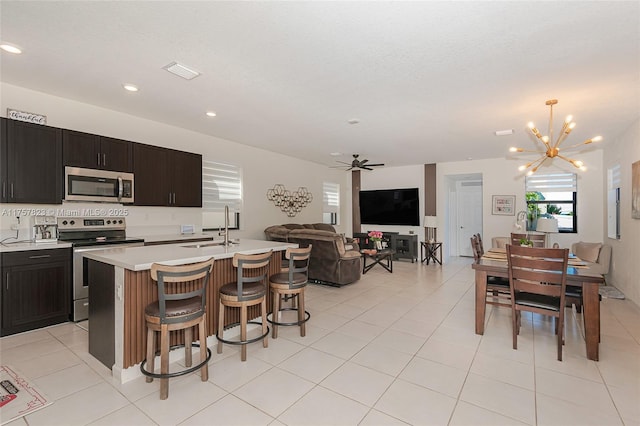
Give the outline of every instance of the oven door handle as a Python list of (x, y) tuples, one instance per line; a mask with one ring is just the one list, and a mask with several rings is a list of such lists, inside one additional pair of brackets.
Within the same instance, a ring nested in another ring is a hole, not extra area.
[(118, 190), (117, 197), (118, 201), (121, 201), (123, 194), (123, 180), (121, 176), (119, 176), (117, 177), (118, 185)]

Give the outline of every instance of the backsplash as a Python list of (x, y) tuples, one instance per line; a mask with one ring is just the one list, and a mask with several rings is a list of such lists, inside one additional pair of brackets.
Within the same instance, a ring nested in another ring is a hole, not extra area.
[(28, 240), (33, 238), (33, 217), (43, 215), (60, 217), (64, 216), (83, 217), (125, 217), (127, 225), (127, 235), (132, 236), (180, 234), (180, 224), (193, 224), (196, 232), (200, 232), (202, 228), (202, 213), (200, 208), (154, 207), (129, 206), (120, 204), (92, 203), (64, 203), (60, 205), (12, 204), (0, 204), (0, 240), (7, 238), (13, 238), (9, 242), (16, 236), (16, 230), (11, 229), (12, 225), (18, 224), (16, 217), (20, 217), (18, 240)]

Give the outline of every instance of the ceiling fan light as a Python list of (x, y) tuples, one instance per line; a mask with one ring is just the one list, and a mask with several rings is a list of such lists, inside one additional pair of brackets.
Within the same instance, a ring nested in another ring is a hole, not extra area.
[(549, 138), (548, 136), (544, 136), (541, 138), (543, 142), (547, 143), (549, 142)]
[(529, 122), (528, 124), (527, 122), (527, 126), (528, 128), (533, 130), (535, 128), (535, 124), (533, 122)]
[(571, 123), (573, 118), (572, 115), (568, 115), (565, 119), (565, 123), (569, 124), (570, 123)]
[(521, 166), (520, 165), (518, 169), (519, 171), (523, 171), (529, 166), (525, 165), (522, 165)]
[(511, 152), (522, 152), (522, 149), (520, 148), (514, 147), (510, 147), (509, 150)]
[(590, 140), (593, 142), (598, 142), (603, 140), (603, 137), (599, 135), (594, 137)]

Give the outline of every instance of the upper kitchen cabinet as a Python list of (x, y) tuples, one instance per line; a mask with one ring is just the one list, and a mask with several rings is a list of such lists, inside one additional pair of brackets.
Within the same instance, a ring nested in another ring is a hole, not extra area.
[(128, 141), (65, 129), (63, 132), (63, 161), (65, 166), (69, 166), (96, 169), (125, 172), (133, 172), (132, 149), (133, 143)]
[(133, 150), (135, 185), (135, 205), (150, 206), (202, 207), (202, 155), (142, 144), (134, 144)]
[(12, 120), (3, 120), (6, 126), (3, 130), (1, 168), (3, 202), (14, 203), (61, 204), (63, 191), (62, 142), (62, 129)]

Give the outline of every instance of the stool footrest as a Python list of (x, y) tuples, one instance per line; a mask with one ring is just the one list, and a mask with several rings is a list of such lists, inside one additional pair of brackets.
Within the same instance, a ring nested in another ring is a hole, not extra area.
[[(158, 373), (151, 372), (145, 369), (147, 359), (143, 360), (140, 366), (140, 371), (146, 376), (154, 378), (170, 378), (177, 377), (188, 374), (197, 370), (203, 367), (211, 358), (212, 354), (211, 350), (207, 346), (207, 356), (205, 360), (196, 365), (181, 371), (170, 373), (164, 373), (166, 374)], [(180, 345), (175, 345), (170, 347), (170, 350), (186, 347), (183, 343)], [(196, 343), (192, 343), (192, 347), (200, 347), (200, 344)], [(159, 351), (154, 354), (159, 354)]]
[[(243, 340), (229, 340), (221, 338), (217, 335), (217, 340), (223, 343), (233, 345), (244, 345), (262, 340), (269, 335), (270, 331), (269, 327), (267, 327), (266, 333), (263, 334), (254, 338), (242, 341)], [(234, 323), (230, 324), (224, 328), (230, 328), (242, 324), (239, 322)], [(262, 325), (262, 322), (252, 321), (248, 321), (247, 324), (251, 324)]]
[[(302, 324), (307, 322), (310, 318), (310, 316), (311, 316), (309, 312), (305, 310), (305, 319), (300, 321), (290, 322), (277, 322), (268, 318), (273, 316), (273, 314), (269, 314), (267, 317), (267, 321), (271, 324), (277, 325), (280, 326), (298, 326)], [(281, 307), (280, 312), (285, 311), (298, 311), (298, 309), (296, 308), (282, 308)]]

